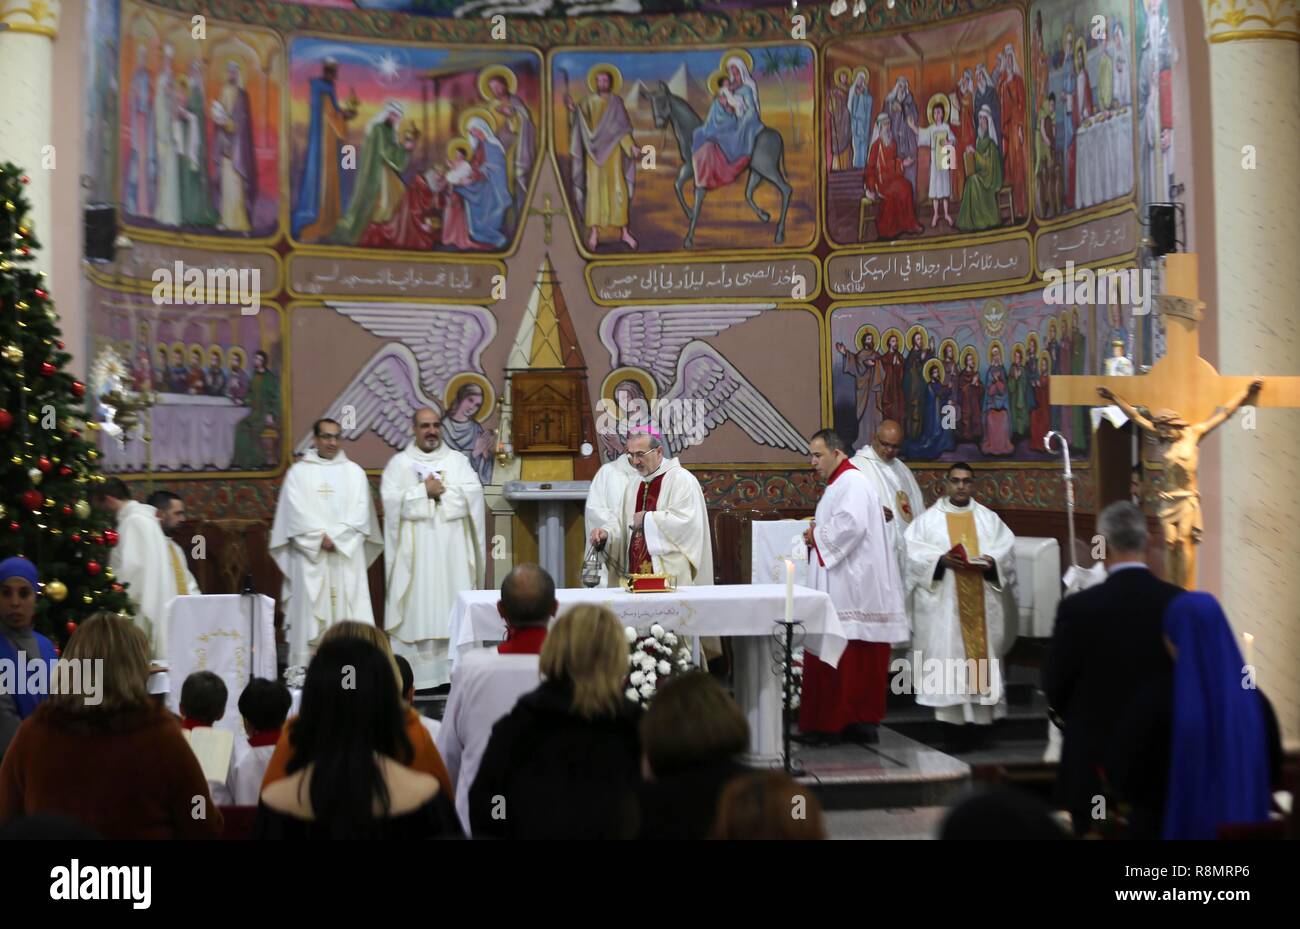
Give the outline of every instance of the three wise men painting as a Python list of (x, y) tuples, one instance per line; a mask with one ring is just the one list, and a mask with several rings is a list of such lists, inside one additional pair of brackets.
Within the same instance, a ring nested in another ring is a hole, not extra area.
[(539, 53), (528, 51), (468, 51), (390, 44), (347, 43), (300, 36), (290, 42), (290, 235), (303, 244), (425, 252), (503, 252), (515, 240), (538, 162), (541, 66)]
[(1088, 454), (1091, 427), (1085, 408), (1051, 406), (1048, 401), (1052, 375), (1092, 373), (1096, 359), (1090, 308), (1044, 305), (1041, 290), (991, 297), (871, 307), (835, 307), (830, 324), (834, 429), (857, 450), (868, 445), (883, 420), (897, 421), (904, 429), (903, 457), (910, 462), (1059, 460), (1059, 449), (1049, 450), (1044, 437), (1053, 429), (1066, 437), (1074, 459)]
[(125, 220), (130, 226), (236, 239), (269, 237), (279, 228), (280, 100), (284, 62), (283, 46), (277, 34), (249, 27), (234, 28), (212, 21), (203, 43), (192, 40), (190, 18), (125, 1), (121, 4), (121, 39), (118, 84), (117, 152), (119, 197)]
[(674, 51), (564, 50), (551, 57), (552, 142), (573, 227), (585, 254), (596, 255), (734, 248), (806, 247), (814, 241), (817, 227), (815, 98), (815, 53), (810, 46), (795, 44)]

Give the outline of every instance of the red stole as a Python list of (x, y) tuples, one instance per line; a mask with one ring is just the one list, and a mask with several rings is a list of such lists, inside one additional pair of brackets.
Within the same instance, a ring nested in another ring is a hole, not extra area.
[[(828, 488), (842, 474), (848, 470), (857, 470), (850, 460), (846, 458), (836, 469), (827, 481)], [(818, 561), (820, 566), (824, 567), (825, 563), (817, 547), (814, 534), (813, 539), (813, 550), (817, 555)]]
[(548, 630), (546, 625), (517, 628), (508, 626), (506, 640), (498, 645), (497, 651), (501, 654), (526, 654), (539, 655)]
[[(641, 531), (634, 534), (629, 546), (628, 559), (628, 574), (653, 573), (652, 559), (647, 547), (645, 533)], [(656, 509), (664, 474), (660, 474), (649, 481), (642, 481), (638, 487), (636, 505), (633, 512), (650, 512)]]

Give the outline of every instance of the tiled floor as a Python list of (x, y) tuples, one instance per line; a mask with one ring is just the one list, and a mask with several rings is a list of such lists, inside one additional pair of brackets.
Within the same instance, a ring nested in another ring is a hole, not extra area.
[(854, 840), (928, 840), (936, 837), (944, 816), (948, 811), (946, 807), (908, 807), (887, 809), (828, 811), (824, 814), (828, 834), (831, 839)]

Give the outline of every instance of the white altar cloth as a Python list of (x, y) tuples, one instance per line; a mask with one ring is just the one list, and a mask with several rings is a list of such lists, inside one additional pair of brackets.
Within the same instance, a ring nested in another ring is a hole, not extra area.
[[(785, 616), (785, 584), (683, 586), (673, 593), (632, 594), (617, 588), (568, 588), (555, 591), (560, 613), (571, 606), (587, 602), (611, 608), (623, 624), (644, 631), (657, 622), (669, 631), (695, 636), (734, 636), (736, 698), (750, 725), (751, 737), (750, 763), (767, 765), (780, 760), (782, 704), (774, 623)], [(499, 593), (493, 590), (461, 591), (449, 617), (453, 665), (465, 651), (480, 642), (503, 640), (506, 628), (496, 609)], [(802, 624), (803, 643), (834, 667), (847, 646), (844, 632), (828, 594), (796, 584), (793, 599), (793, 617)]]

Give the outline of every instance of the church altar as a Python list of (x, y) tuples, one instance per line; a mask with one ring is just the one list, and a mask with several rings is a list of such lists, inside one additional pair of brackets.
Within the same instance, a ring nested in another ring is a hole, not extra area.
[[(250, 409), (225, 397), (162, 393), (147, 415), (151, 428), (152, 464), (154, 469), (177, 471), (193, 469), (193, 462), (202, 461), (207, 469), (228, 470), (234, 459), (236, 426), (250, 414)], [(125, 448), (116, 440), (101, 432), (99, 443), (105, 469), (114, 472), (147, 471), (150, 464), (150, 450), (141, 439), (146, 427), (142, 424), (131, 429)]]
[(553, 481), (549, 482), (509, 481), (503, 485), (503, 495), (508, 502), (533, 501), (538, 502), (538, 518), (537, 533), (539, 548), (539, 564), (560, 584), (565, 578), (565, 552), (564, 509), (567, 501), (586, 501), (591, 481)]
[[(556, 589), (560, 614), (569, 607), (584, 603), (602, 605), (613, 611), (624, 625), (643, 631), (656, 623), (677, 634), (734, 637), (736, 698), (750, 726), (751, 746), (746, 761), (756, 765), (778, 764), (781, 758), (782, 722), (781, 644), (773, 637), (778, 628), (774, 623), (784, 617), (786, 588), (783, 584), (755, 584), (682, 587), (671, 593), (632, 594), (617, 588)], [(460, 592), (449, 619), (453, 668), (464, 652), (479, 643), (503, 640), (506, 626), (495, 608), (500, 595), (494, 590)], [(847, 642), (829, 595), (807, 587), (794, 586), (793, 618), (802, 625), (802, 638), (796, 633), (796, 643), (812, 647), (826, 663), (836, 666)]]
[(180, 596), (169, 602), (166, 621), (168, 625), (167, 652), (168, 674), (167, 707), (178, 714), (181, 687), (189, 674), (202, 670), (214, 671), (224, 680), (228, 690), (226, 714), (215, 726), (242, 735), (243, 727), (237, 705), (239, 697), (251, 676), (277, 680), (273, 599), (264, 595), (218, 595)]

